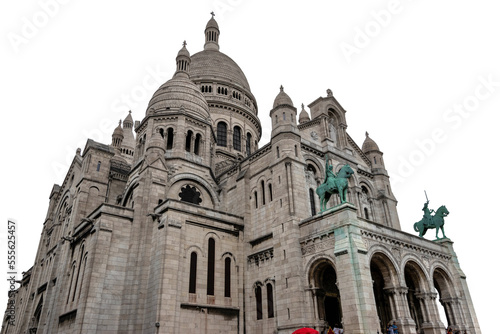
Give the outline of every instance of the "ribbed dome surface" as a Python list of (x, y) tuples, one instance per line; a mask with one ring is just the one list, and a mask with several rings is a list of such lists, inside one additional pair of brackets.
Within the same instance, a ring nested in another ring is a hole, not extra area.
[(276, 97), (273, 104), (273, 109), (280, 105), (286, 105), (293, 106), (293, 103), (291, 99), (284, 91), (283, 86), (281, 86), (280, 89), (280, 91)]
[(368, 133), (366, 131), (366, 136), (365, 141), (364, 141), (362, 146), (362, 150), (364, 153), (372, 151), (380, 151), (378, 145), (370, 138)]
[(209, 118), (209, 107), (203, 95), (198, 87), (187, 77), (180, 75), (176, 75), (170, 80), (163, 84), (153, 95), (148, 106), (148, 113), (151, 108), (164, 111), (165, 108), (176, 109), (183, 107), (187, 112), (191, 112), (204, 119)]
[(206, 78), (207, 80), (214, 81), (229, 81), (250, 91), (250, 87), (244, 74), (240, 67), (229, 57), (220, 51), (214, 50), (204, 50), (191, 56), (191, 61), (189, 73), (191, 79), (195, 81)]

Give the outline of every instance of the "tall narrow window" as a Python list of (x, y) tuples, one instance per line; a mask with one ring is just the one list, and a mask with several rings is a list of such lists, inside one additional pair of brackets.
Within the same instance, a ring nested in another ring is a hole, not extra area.
[(199, 155), (200, 153), (201, 138), (201, 134), (196, 134), (194, 145), (194, 154)]
[(87, 260), (87, 255), (85, 255), (85, 257), (83, 261), (83, 265), (82, 276), (80, 286), (78, 298), (79, 299), (81, 294), (83, 283), (84, 283), (85, 271)]
[(231, 297), (231, 260), (228, 256), (225, 260), (225, 271), (224, 290), (224, 296), (227, 297)]
[(280, 158), (280, 152), (279, 147), (276, 147), (276, 150), (277, 158)]
[(196, 286), (197, 266), (197, 255), (196, 251), (191, 253), (190, 263), (190, 267), (189, 286), (189, 293), (196, 293)]
[(272, 189), (272, 185), (270, 184), (268, 185), (269, 191), (269, 201), (271, 202), (273, 200)]
[(71, 292), (74, 278), (76, 269), (76, 262), (74, 262), (72, 268), (72, 272), (69, 284), (69, 289), (67, 299), (67, 304), (69, 301), (69, 299), (71, 295)]
[(309, 196), (311, 212), (311, 213), (313, 217), (316, 213), (316, 209), (315, 204), (314, 192), (313, 189), (309, 189)]
[(262, 197), (262, 205), (265, 205), (265, 188), (264, 181), (261, 181), (261, 185)]
[(217, 145), (219, 146), (226, 147), (227, 145), (227, 127), (226, 123), (222, 122), (219, 122), (217, 125)]
[(189, 130), (186, 136), (185, 150), (188, 152), (192, 151), (191, 150), (191, 143), (193, 132), (190, 130)]
[(173, 143), (174, 137), (173, 128), (168, 128), (167, 133), (167, 150), (169, 150), (173, 148)]
[(72, 301), (74, 301), (76, 296), (76, 293), (78, 285), (80, 273), (82, 269), (84, 252), (84, 246), (82, 246), (81, 250), (80, 259), (77, 271), (76, 279), (74, 287), (73, 296)]
[(262, 319), (263, 314), (262, 305), (262, 290), (260, 286), (257, 286), (255, 290), (256, 303), (257, 319), (258, 320)]
[(98, 161), (97, 167), (96, 170), (99, 171), (100, 171), (101, 163), (101, 161)]
[(268, 318), (273, 318), (274, 316), (274, 304), (273, 299), (274, 301), (273, 294), (273, 288), (271, 283), (267, 283), (266, 287), (267, 291), (267, 302), (268, 314)]
[(247, 155), (248, 157), (251, 153), (251, 147), (252, 137), (250, 133), (247, 133), (246, 149)]
[(214, 295), (215, 269), (215, 240), (211, 237), (208, 242), (208, 260), (207, 281), (207, 295)]
[(233, 137), (233, 146), (235, 150), (240, 151), (241, 151), (241, 128), (237, 126), (235, 128), (234, 126)]
[(367, 208), (365, 206), (364, 210), (365, 218), (368, 219), (369, 219), (369, 213)]
[(257, 191), (254, 192), (255, 204), (255, 208), (258, 208), (258, 198)]

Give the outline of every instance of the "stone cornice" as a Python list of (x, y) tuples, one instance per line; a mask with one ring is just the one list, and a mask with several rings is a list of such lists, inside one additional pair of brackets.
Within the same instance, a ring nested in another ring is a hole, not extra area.
[(392, 246), (396, 246), (401, 248), (404, 250), (408, 250), (412, 252), (416, 252), (433, 257), (449, 261), (452, 257), (450, 255), (440, 252), (421, 246), (385, 235), (362, 229), (360, 234), (365, 238), (370, 239), (380, 244), (384, 244)]

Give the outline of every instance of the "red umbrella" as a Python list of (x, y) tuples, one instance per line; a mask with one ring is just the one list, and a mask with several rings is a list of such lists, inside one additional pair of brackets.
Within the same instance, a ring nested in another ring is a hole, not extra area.
[(318, 334), (320, 333), (316, 330), (311, 328), (302, 328), (293, 332), (292, 334)]

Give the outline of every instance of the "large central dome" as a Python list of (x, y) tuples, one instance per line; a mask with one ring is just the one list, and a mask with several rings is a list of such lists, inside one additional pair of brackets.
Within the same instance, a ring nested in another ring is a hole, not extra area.
[(209, 78), (214, 79), (214, 81), (226, 81), (240, 87), (250, 91), (250, 86), (241, 68), (228, 56), (217, 50), (204, 50), (191, 56), (191, 64), (189, 73), (191, 80), (195, 81), (202, 78), (206, 79)]

